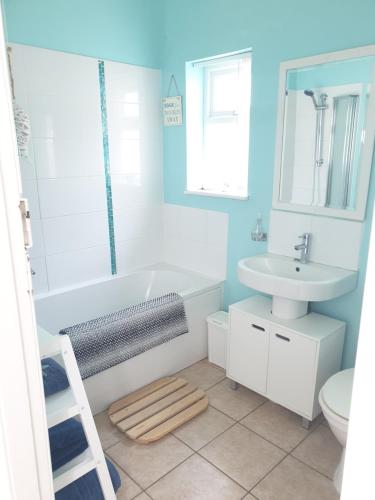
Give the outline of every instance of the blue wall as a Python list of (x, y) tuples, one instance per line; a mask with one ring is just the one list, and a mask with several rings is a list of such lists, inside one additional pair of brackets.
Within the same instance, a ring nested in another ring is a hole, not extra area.
[(94, 57), (152, 67), (160, 68), (162, 59), (162, 45), (163, 1), (145, 0), (3, 0), (6, 20), (7, 37), (8, 41), (85, 55)]
[[(164, 189), (166, 202), (201, 208), (229, 212), (228, 280), (225, 291), (226, 305), (250, 295), (249, 290), (239, 283), (236, 274), (236, 265), (239, 258), (266, 251), (266, 244), (251, 242), (250, 235), (258, 210), (262, 212), (267, 225), (268, 214), (271, 207), (279, 66), (281, 61), (375, 43), (374, 23), (375, 15), (375, 2), (371, 0), (362, 0), (360, 10), (356, 1), (317, 0), (311, 9), (309, 4), (300, 0), (270, 0), (266, 1), (248, 0), (166, 0), (164, 58), (164, 91), (166, 92), (170, 74), (175, 74), (180, 90), (185, 88), (185, 62), (251, 47), (253, 51), (253, 77), (250, 146), (249, 201), (241, 201), (185, 195), (186, 155), (185, 126), (165, 129), (164, 143), (165, 167)], [(344, 355), (344, 367), (354, 364), (367, 255), (370, 221), (368, 216), (361, 254), (361, 267), (358, 286), (355, 292), (334, 301), (314, 305), (314, 310), (348, 321), (347, 336)], [(372, 204), (374, 189), (374, 178), (371, 187), (369, 209)]]
[[(316, 0), (313, 6), (300, 0), (172, 0), (108, 0), (104, 2), (85, 0), (4, 0), (9, 41), (154, 67), (162, 67), (164, 71), (164, 93), (166, 93), (171, 72), (175, 74), (180, 90), (185, 88), (185, 62), (249, 47), (253, 48), (253, 76), (250, 147), (249, 201), (241, 201), (185, 195), (186, 144), (184, 126), (165, 129), (165, 200), (170, 203), (229, 212), (228, 278), (225, 293), (226, 304), (239, 300), (249, 295), (249, 290), (239, 284), (236, 274), (236, 264), (239, 258), (266, 251), (266, 244), (252, 242), (249, 237), (259, 210), (263, 213), (266, 227), (271, 206), (279, 65), (281, 61), (337, 50), (375, 43), (374, 21), (375, 17), (375, 1), (361, 0), (360, 9), (356, 0)], [(361, 268), (357, 290), (342, 298), (314, 306), (315, 310), (340, 318), (348, 322), (348, 330), (344, 356), (344, 367), (354, 364), (371, 221), (368, 215), (361, 254)], [(370, 192), (369, 215), (372, 210), (375, 183), (373, 177)]]

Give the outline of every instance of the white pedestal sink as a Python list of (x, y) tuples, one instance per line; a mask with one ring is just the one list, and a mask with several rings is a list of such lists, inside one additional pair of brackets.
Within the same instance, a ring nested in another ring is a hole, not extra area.
[(357, 280), (357, 272), (314, 263), (303, 264), (291, 258), (268, 253), (243, 259), (238, 262), (238, 276), (241, 283), (249, 287), (273, 296), (272, 309), (272, 314), (282, 319), (294, 319), (306, 315), (309, 301), (325, 301), (341, 296), (356, 288)]

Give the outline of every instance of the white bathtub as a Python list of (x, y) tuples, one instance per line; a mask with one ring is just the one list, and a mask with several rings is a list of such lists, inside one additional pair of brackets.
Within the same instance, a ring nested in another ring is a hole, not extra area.
[(183, 298), (189, 326), (189, 332), (85, 380), (85, 386), (92, 410), (94, 414), (105, 409), (114, 401), (127, 394), (160, 377), (174, 373), (207, 356), (207, 336), (206, 317), (222, 307), (222, 282), (164, 264), (160, 264), (126, 276), (119, 276), (86, 284), (81, 286), (63, 289), (35, 296), (37, 322), (50, 333), (57, 334), (62, 328), (102, 316), (173, 291), (179, 293)]

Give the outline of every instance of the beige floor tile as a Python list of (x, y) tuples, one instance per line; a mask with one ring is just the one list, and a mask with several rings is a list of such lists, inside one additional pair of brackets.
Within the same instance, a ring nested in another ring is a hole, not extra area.
[(147, 493), (143, 492), (141, 494), (137, 496), (134, 500), (151, 500), (151, 498)]
[(289, 456), (279, 465), (262, 481), (251, 491), (259, 500), (338, 500), (339, 496), (334, 487), (333, 482), (290, 456)]
[(209, 399), (209, 404), (236, 420), (240, 420), (267, 400), (264, 397), (240, 385), (237, 390), (232, 390), (230, 386), (231, 382), (227, 379), (225, 379), (207, 392)]
[(104, 450), (110, 447), (119, 442), (123, 435), (110, 421), (105, 411), (101, 413), (97, 414), (94, 418), (96, 426), (103, 449)]
[(251, 431), (238, 424), (228, 430), (199, 451), (200, 454), (248, 490), (251, 488), (271, 470), (286, 455), (283, 451), (261, 438)]
[(196, 451), (201, 448), (217, 436), (223, 432), (236, 422), (235, 421), (214, 408), (209, 406), (207, 410), (192, 420), (172, 433)]
[(145, 445), (139, 444), (124, 437), (120, 442), (108, 449), (106, 453), (144, 489), (148, 487), (192, 454), (192, 450), (185, 445), (173, 436), (169, 435), (157, 442)]
[(204, 360), (203, 360), (179, 372), (178, 371), (178, 376), (183, 377), (191, 383), (198, 386), (203, 389), (206, 390), (225, 378), (225, 371), (220, 368), (213, 365)]
[(242, 499), (245, 500), (257, 500), (253, 495), (249, 494), (247, 495)]
[(116, 495), (117, 500), (131, 500), (141, 493), (141, 488), (119, 467), (117, 467), (120, 476), (121, 482), (121, 486)]
[(329, 428), (325, 425), (321, 425), (316, 429), (293, 451), (292, 455), (330, 478), (332, 478), (341, 456), (342, 448)]
[(229, 478), (199, 456), (194, 455), (153, 485), (148, 491), (154, 500), (238, 500), (242, 499), (246, 492)]
[(241, 423), (247, 427), (286, 451), (289, 452), (303, 440), (310, 432), (303, 428), (301, 424), (301, 417), (290, 411), (272, 402), (268, 401), (242, 420)]

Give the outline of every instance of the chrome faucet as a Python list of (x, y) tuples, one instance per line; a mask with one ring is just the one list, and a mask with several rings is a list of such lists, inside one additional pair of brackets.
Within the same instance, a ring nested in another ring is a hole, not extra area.
[(311, 242), (312, 234), (310, 233), (304, 233), (298, 237), (302, 239), (302, 243), (294, 246), (295, 251), (296, 250), (300, 250), (301, 252), (300, 258), (294, 260), (297, 260), (304, 264), (308, 263), (309, 259), (310, 246)]

